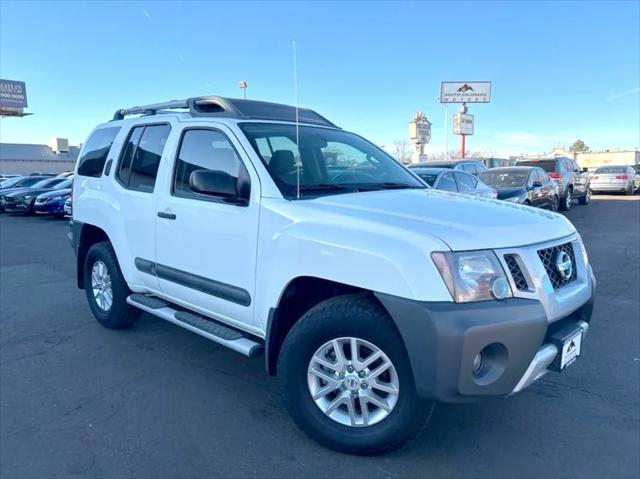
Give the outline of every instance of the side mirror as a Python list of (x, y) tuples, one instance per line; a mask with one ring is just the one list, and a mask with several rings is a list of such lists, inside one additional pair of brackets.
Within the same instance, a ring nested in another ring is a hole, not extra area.
[(584, 173), (588, 173), (589, 171), (589, 169), (585, 167), (586, 168), (582, 168), (582, 172)]
[(532, 187), (534, 188), (538, 188), (543, 186), (543, 183), (539, 181), (535, 181), (532, 183)]
[(197, 170), (192, 172), (189, 178), (189, 185), (191, 190), (197, 193), (209, 196), (220, 198), (227, 202), (231, 203), (244, 205), (248, 203), (249, 199), (249, 192), (243, 191), (244, 194), (239, 194), (238, 182), (237, 178), (225, 172), (216, 170)]

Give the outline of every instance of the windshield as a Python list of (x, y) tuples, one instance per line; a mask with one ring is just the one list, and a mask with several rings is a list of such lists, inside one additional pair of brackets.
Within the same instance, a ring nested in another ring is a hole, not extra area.
[(529, 161), (520, 161), (516, 164), (519, 166), (535, 166), (539, 167), (543, 169), (547, 172), (556, 172), (556, 160), (531, 160)]
[(62, 179), (65, 181), (61, 181), (53, 187), (55, 188), (53, 189), (66, 189), (71, 188), (72, 184), (72, 179)]
[(357, 135), (340, 130), (317, 127), (299, 126), (299, 142), (296, 141), (296, 126), (291, 124), (244, 123), (239, 125), (266, 167), (282, 194), (289, 199), (297, 198), (297, 185), (299, 180), (301, 198), (330, 194), (366, 191), (377, 189), (426, 188), (424, 184), (382, 150)]
[(529, 169), (523, 170), (488, 170), (480, 173), (479, 176), (482, 182), (494, 188), (512, 188), (523, 187), (527, 180)]
[(32, 188), (36, 189), (41, 188), (52, 188), (56, 185), (65, 180), (62, 178), (47, 178), (32, 184)]
[(611, 174), (624, 173), (628, 173), (626, 167), (615, 167), (611, 166), (613, 167), (602, 167), (598, 168), (595, 172), (597, 174)]

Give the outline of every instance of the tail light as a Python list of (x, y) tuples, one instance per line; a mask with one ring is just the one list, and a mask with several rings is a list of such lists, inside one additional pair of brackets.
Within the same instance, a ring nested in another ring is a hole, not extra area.
[(627, 180), (630, 178), (626, 175), (617, 175), (615, 178), (616, 179)]
[(555, 172), (551, 172), (547, 175), (552, 179), (556, 181), (560, 181), (562, 178), (560, 174)]
[(590, 177), (592, 178), (590, 179), (593, 179), (594, 180), (599, 178), (599, 176), (595, 175)]

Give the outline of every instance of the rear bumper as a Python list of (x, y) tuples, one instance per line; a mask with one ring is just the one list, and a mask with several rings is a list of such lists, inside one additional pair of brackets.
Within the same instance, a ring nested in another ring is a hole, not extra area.
[(627, 182), (598, 183), (591, 182), (590, 187), (591, 191), (626, 191), (629, 187), (629, 183)]
[[(545, 349), (551, 335), (561, 327), (582, 322), (589, 324), (593, 307), (593, 297), (565, 318), (549, 324), (543, 305), (538, 300), (515, 298), (500, 301), (491, 301), (466, 304), (419, 302), (382, 294), (376, 294), (392, 317), (404, 341), (409, 357), (418, 394), (421, 398), (446, 402), (470, 402), (493, 396), (506, 396), (522, 389), (547, 372), (547, 366), (538, 355), (546, 351), (545, 360), (552, 356), (549, 365), (555, 358), (556, 354), (551, 354), (550, 348)], [(473, 360), (482, 350), (485, 354), (486, 364), (478, 374), (474, 374)], [(536, 361), (545, 367), (532, 366)], [(530, 367), (536, 370), (529, 372)]]

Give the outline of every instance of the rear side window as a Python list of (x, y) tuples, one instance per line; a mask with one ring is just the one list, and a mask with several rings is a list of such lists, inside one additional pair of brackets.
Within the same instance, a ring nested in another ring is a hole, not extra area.
[(193, 196), (199, 194), (192, 191), (189, 185), (190, 174), (197, 170), (216, 170), (224, 172), (237, 179), (240, 174), (241, 162), (235, 150), (225, 135), (215, 130), (193, 129), (186, 130), (183, 136), (175, 168), (174, 193), (179, 196)]
[[(556, 160), (529, 160), (525, 161), (521, 161), (516, 164), (519, 166), (534, 166), (539, 167), (543, 169), (547, 172), (556, 172)], [(558, 164), (561, 165), (561, 161), (558, 161)], [(561, 171), (563, 170), (558, 170)]]
[(83, 153), (79, 160), (77, 173), (82, 176), (97, 177), (101, 176), (109, 151), (115, 138), (120, 130), (120, 127), (110, 127), (108, 128), (102, 128), (97, 130), (91, 135), (83, 149)]
[(131, 132), (124, 148), (117, 177), (121, 184), (130, 189), (147, 192), (152, 192), (154, 188), (158, 169), (166, 141), (169, 135), (171, 127), (163, 124), (134, 127)]

